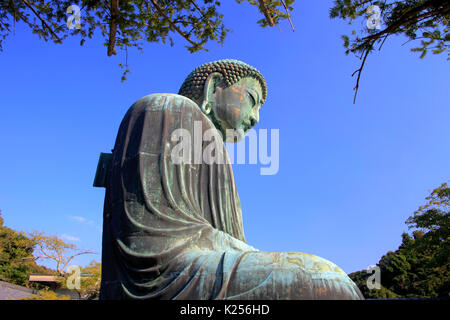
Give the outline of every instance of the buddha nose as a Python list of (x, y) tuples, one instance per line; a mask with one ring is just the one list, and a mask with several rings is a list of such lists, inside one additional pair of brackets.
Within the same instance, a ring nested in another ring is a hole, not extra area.
[(256, 125), (259, 121), (259, 114), (260, 113), (256, 112), (250, 116), (250, 123), (252, 127)]

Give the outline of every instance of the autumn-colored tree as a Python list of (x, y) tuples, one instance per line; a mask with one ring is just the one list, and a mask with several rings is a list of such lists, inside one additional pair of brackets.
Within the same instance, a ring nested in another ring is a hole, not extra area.
[(45, 260), (49, 260), (55, 262), (56, 271), (60, 276), (64, 276), (66, 269), (74, 258), (81, 255), (89, 254), (93, 254), (96, 252), (89, 250), (79, 250), (75, 244), (70, 244), (66, 243), (62, 240), (55, 236), (48, 236), (41, 232), (35, 231), (29, 234), (32, 242), (33, 242), (34, 252), (36, 259), (37, 260), (41, 259)]
[(42, 289), (42, 290), (37, 291), (39, 292), (28, 297), (24, 297), (19, 299), (20, 300), (70, 300), (70, 296), (66, 295), (61, 295), (54, 292), (54, 291)]
[[(74, 290), (78, 292), (79, 296), (82, 300), (90, 300), (97, 299), (100, 291), (101, 273), (101, 263), (94, 261), (92, 261), (89, 265), (79, 269), (80, 273), (78, 274), (68, 272), (61, 276), (59, 280), (58, 290)], [(29, 297), (20, 300), (70, 300), (70, 296), (62, 294), (59, 294), (47, 288)], [(71, 276), (80, 276), (80, 288), (69, 288), (68, 284), (71, 280)]]

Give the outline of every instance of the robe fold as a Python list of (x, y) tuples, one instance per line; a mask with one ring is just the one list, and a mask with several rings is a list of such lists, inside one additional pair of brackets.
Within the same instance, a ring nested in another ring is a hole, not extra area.
[[(221, 153), (226, 159), (225, 163), (213, 163), (194, 160), (208, 154), (212, 142), (201, 139), (207, 130), (216, 130), (213, 124), (192, 100), (176, 94), (153, 94), (140, 99), (129, 109), (120, 125), (107, 178), (104, 211), (102, 254), (102, 276), (100, 299), (334, 299), (359, 299), (363, 298), (358, 288), (341, 269), (329, 261), (313, 255), (302, 253), (261, 252), (246, 243), (243, 230), (241, 208), (227, 151), (221, 139), (215, 139), (216, 153)], [(191, 141), (190, 160), (178, 164), (173, 158), (174, 150), (181, 140), (173, 140), (173, 131), (181, 128), (188, 131)]]

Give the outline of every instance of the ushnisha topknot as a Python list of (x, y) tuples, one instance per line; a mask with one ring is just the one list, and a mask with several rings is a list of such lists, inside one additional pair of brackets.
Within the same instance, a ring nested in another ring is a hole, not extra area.
[(206, 63), (196, 68), (190, 73), (181, 86), (178, 94), (188, 97), (197, 101), (201, 101), (203, 94), (205, 81), (210, 74), (214, 72), (219, 72), (224, 76), (224, 80), (227, 86), (230, 86), (234, 84), (244, 77), (251, 77), (256, 79), (261, 83), (262, 93), (261, 105), (266, 101), (267, 93), (267, 86), (264, 78), (260, 72), (255, 68), (241, 61), (232, 59), (225, 59), (212, 62)]

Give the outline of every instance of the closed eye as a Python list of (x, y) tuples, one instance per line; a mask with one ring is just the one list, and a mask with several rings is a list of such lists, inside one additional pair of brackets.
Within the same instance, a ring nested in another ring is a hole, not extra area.
[(248, 90), (247, 92), (251, 102), (253, 108), (256, 104), (256, 100), (252, 93), (251, 94)]

